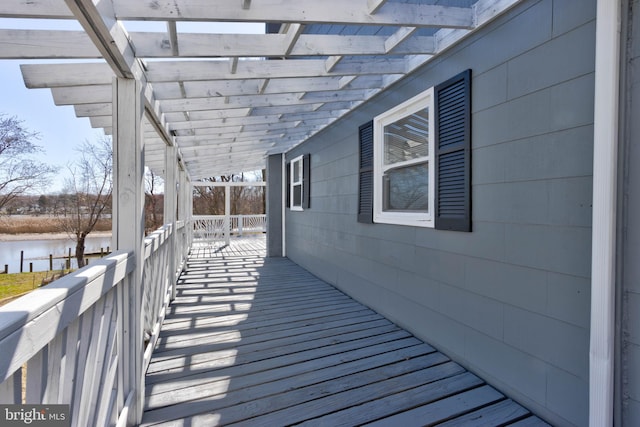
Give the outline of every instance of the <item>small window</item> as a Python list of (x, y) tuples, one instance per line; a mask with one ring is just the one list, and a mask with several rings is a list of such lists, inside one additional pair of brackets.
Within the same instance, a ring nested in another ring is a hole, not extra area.
[(434, 142), (434, 119), (433, 88), (374, 118), (374, 222), (433, 227), (434, 193), (434, 169), (433, 164)]
[(290, 190), (291, 210), (303, 210), (303, 163), (303, 156), (299, 156), (291, 161), (290, 166)]

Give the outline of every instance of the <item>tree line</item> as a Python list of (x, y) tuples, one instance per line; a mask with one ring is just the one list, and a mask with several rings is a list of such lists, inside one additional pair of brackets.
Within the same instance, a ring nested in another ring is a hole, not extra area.
[[(212, 177), (202, 180), (212, 184), (209, 186), (198, 186), (194, 187), (193, 201), (193, 213), (196, 215), (225, 215), (225, 191), (224, 187), (216, 186), (215, 183), (232, 182), (256, 182), (263, 181), (266, 175), (264, 170), (249, 173)], [(232, 186), (230, 189), (230, 215), (247, 215), (264, 214), (266, 211), (266, 198), (265, 187), (261, 186)]]

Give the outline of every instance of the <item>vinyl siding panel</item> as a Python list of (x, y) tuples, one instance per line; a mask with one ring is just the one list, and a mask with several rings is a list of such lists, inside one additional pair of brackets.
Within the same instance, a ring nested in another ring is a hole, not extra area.
[(618, 373), (617, 403), (624, 425), (640, 425), (640, 348), (640, 261), (640, 221), (640, 147), (638, 143), (640, 136), (640, 123), (638, 119), (640, 112), (640, 72), (636, 64), (640, 58), (640, 0), (628, 0), (628, 11), (623, 15), (626, 19), (626, 77), (624, 95), (622, 100), (625, 136), (620, 147), (624, 178), (621, 191), (617, 197), (624, 202), (623, 206), (622, 225), (619, 229), (619, 239), (622, 243), (622, 253), (620, 257), (623, 263), (620, 280), (622, 284), (618, 294), (622, 305), (620, 317), (621, 326), (618, 337), (621, 350), (618, 359), (621, 363)]

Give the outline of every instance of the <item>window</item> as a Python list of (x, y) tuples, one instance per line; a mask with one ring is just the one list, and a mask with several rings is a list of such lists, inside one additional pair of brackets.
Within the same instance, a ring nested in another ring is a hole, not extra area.
[(397, 107), (382, 114), (374, 119), (374, 222), (426, 226), (433, 226), (434, 182), (433, 154), (434, 148), (433, 89), (429, 89)]
[(471, 70), (467, 70), (382, 114), (359, 128), (360, 167), (359, 172), (358, 221), (364, 223), (386, 223), (430, 227), (444, 230), (471, 231)]
[(289, 193), (288, 198), (291, 210), (301, 211), (310, 207), (310, 154), (298, 156), (290, 162), (288, 168), (287, 178), (289, 182)]

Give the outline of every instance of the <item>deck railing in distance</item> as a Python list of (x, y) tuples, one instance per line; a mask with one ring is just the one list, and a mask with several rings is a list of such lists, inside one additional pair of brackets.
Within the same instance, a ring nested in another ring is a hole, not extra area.
[[(170, 274), (169, 265), (175, 265), (179, 270), (186, 259), (186, 250), (181, 246), (170, 252), (169, 243), (186, 244), (190, 242), (189, 231), (181, 222), (176, 228), (174, 239), (172, 226), (166, 225), (145, 239), (144, 270), (143, 283), (135, 283), (135, 258), (132, 252), (116, 252), (52, 283), (36, 290), (0, 308), (0, 402), (7, 404), (70, 404), (71, 426), (108, 425), (126, 425), (130, 405), (139, 390), (144, 378), (132, 378), (131, 367), (135, 360), (141, 360), (144, 354), (135, 354), (132, 348), (145, 348), (145, 354), (150, 353), (167, 305), (177, 272)], [(132, 310), (142, 310), (143, 328), (151, 332), (145, 341), (146, 348), (134, 343), (145, 338), (134, 332), (143, 330), (132, 322)], [(143, 292), (143, 307), (131, 307), (134, 292)], [(175, 263), (169, 264), (171, 254), (175, 254)], [(26, 369), (26, 384), (22, 383)]]
[(230, 235), (242, 236), (249, 233), (261, 233), (266, 232), (266, 215), (262, 214), (256, 215), (231, 215), (227, 217), (224, 215), (194, 215), (192, 221), (193, 238), (198, 241), (212, 242), (217, 241), (227, 240)]

